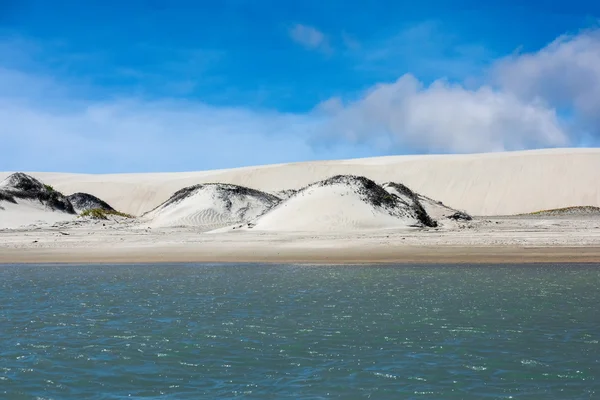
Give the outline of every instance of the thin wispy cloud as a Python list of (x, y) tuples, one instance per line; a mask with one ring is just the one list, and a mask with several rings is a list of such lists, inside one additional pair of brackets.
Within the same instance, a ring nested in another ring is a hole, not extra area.
[(314, 27), (301, 24), (296, 24), (289, 30), (289, 34), (292, 40), (310, 50), (317, 50), (326, 53), (331, 53), (332, 50), (327, 37), (324, 33)]
[(383, 79), (395, 79), (404, 73), (418, 74), (422, 77), (426, 76), (430, 81), (442, 78), (461, 79), (480, 72), (482, 67), (492, 60), (493, 55), (483, 44), (462, 42), (458, 36), (448, 33), (437, 21), (426, 21), (405, 27), (393, 35), (384, 39), (363, 43), (359, 52), (355, 53), (355, 69), (362, 71), (367, 71), (377, 74)]
[(361, 43), (352, 35), (342, 30), (341, 37), (342, 42), (347, 49), (352, 51), (356, 51), (361, 49)]
[(121, 97), (103, 101), (73, 98), (69, 95), (52, 98), (51, 102), (44, 102), (46, 90), (58, 84), (24, 75), (20, 76), (18, 83), (29, 95), (20, 99), (15, 88), (9, 93), (1, 89), (10, 86), (16, 75), (0, 70), (0, 138), (3, 149), (0, 165), (0, 170), (41, 170), (50, 168), (56, 170), (103, 171), (107, 172), (197, 169), (210, 164), (217, 168), (262, 164), (267, 157), (270, 162), (298, 161), (315, 157), (315, 151), (306, 143), (314, 122), (306, 116), (231, 107), (217, 107), (198, 102), (171, 99), (160, 101), (131, 97)]

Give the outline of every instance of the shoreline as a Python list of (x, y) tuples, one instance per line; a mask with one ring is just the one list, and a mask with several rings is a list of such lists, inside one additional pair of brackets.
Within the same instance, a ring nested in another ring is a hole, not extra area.
[(477, 246), (361, 246), (354, 248), (329, 248), (325, 249), (311, 248), (248, 248), (227, 249), (216, 247), (167, 246), (150, 248), (136, 247), (122, 247), (94, 249), (86, 248), (30, 248), (10, 249), (4, 248), (0, 253), (0, 264), (35, 264), (39, 263), (68, 264), (108, 264), (115, 263), (124, 264), (147, 263), (247, 263), (328, 265), (387, 264), (506, 264), (517, 263), (522, 264), (545, 263), (600, 263), (600, 247), (553, 247)]

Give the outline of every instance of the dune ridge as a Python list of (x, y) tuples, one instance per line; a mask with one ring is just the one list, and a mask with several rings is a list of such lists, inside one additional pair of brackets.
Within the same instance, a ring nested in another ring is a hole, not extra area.
[(13, 173), (0, 182), (0, 228), (7, 228), (38, 223), (54, 222), (68, 220), (75, 214), (75, 210), (66, 196), (29, 175), (22, 173)]
[(67, 197), (55, 190), (50, 186), (46, 185), (29, 175), (22, 173), (14, 173), (9, 176), (0, 183), (0, 200), (16, 204), (21, 200), (36, 201), (50, 210), (64, 212), (70, 214), (75, 214), (73, 207)]
[(0, 229), (8, 229), (36, 224), (41, 225), (67, 221), (71, 220), (76, 216), (91, 210), (101, 210), (115, 212), (113, 208), (101, 199), (89, 194), (79, 192), (66, 196), (52, 187), (29, 175), (21, 172), (17, 172), (10, 175), (0, 182)]
[(254, 219), (279, 203), (281, 199), (273, 195), (253, 189), (236, 185), (212, 183), (187, 187), (179, 190), (173, 194), (170, 198), (150, 212), (144, 214), (142, 218), (148, 221), (148, 225), (154, 227), (179, 227), (184, 226), (200, 228), (206, 230), (210, 230), (235, 224), (245, 223)]
[[(283, 199), (272, 194), (237, 185), (217, 183), (198, 184), (180, 189), (163, 203), (131, 223), (150, 228), (193, 228), (200, 231), (215, 231), (240, 228), (269, 231), (303, 231), (314, 232), (360, 230), (368, 229), (437, 227), (438, 223), (429, 216), (419, 199), (419, 195), (401, 183), (388, 183), (382, 186), (365, 177), (350, 175), (338, 175), (321, 181), (314, 182), (297, 190), (286, 191), (287, 198)], [(78, 192), (67, 197), (33, 177), (22, 173), (15, 173), (1, 184), (3, 196), (0, 203), (8, 202), (18, 204), (14, 199), (7, 197), (11, 193), (27, 200), (39, 199), (40, 203), (34, 210), (22, 206), (9, 212), (20, 211), (19, 217), (28, 221), (33, 214), (37, 221), (44, 224), (43, 212), (56, 211), (56, 205), (47, 199), (56, 202), (59, 198), (60, 211), (70, 214), (76, 214), (94, 219), (107, 219), (106, 215), (129, 216), (117, 212), (106, 202), (90, 194)], [(6, 220), (10, 213), (2, 206), (0, 217)], [(45, 215), (48, 222), (62, 220), (54, 215)]]
[[(104, 200), (120, 211), (139, 216), (164, 202), (177, 190), (200, 183), (217, 182), (239, 185), (273, 193), (277, 191), (301, 188), (313, 182), (341, 174), (364, 176), (380, 184), (387, 182), (401, 182), (420, 195), (442, 202), (449, 207), (480, 216), (511, 215), (575, 206), (600, 206), (600, 186), (593, 183), (600, 181), (600, 148), (561, 149), (458, 155), (424, 155), (394, 156), (347, 160), (306, 162), (210, 171), (163, 173), (108, 174), (31, 173), (64, 193), (84, 192), (92, 194)], [(0, 180), (10, 173), (0, 173)]]
[(419, 200), (409, 203), (404, 201), (400, 196), (390, 193), (373, 181), (364, 177), (348, 175), (338, 175), (325, 180), (316, 182), (302, 188), (256, 220), (253, 224), (252, 229), (270, 231), (335, 231), (392, 228), (406, 227), (437, 226), (420, 205)]

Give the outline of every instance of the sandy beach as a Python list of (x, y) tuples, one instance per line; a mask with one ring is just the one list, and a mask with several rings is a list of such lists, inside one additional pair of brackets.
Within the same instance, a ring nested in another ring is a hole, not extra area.
[(506, 217), (491, 219), (477, 219), (466, 227), (456, 229), (400, 230), (379, 230), (349, 233), (312, 234), (308, 233), (266, 233), (245, 232), (208, 234), (187, 228), (161, 229), (144, 229), (121, 222), (65, 223), (41, 228), (0, 231), (0, 263), (108, 263), (157, 262), (256, 262), (337, 264), (360, 263), (503, 263), (558, 262), (600, 262), (600, 218), (568, 217), (539, 218), (535, 217)]
[[(441, 156), (408, 156), (278, 165), (216, 171), (153, 174), (87, 175), (52, 173), (28, 173), (43, 190), (42, 184), (64, 193), (87, 192), (104, 200), (117, 210), (132, 214), (133, 218), (112, 215), (99, 220), (57, 211), (40, 200), (0, 201), (0, 263), (235, 262), (309, 263), (407, 263), (600, 262), (600, 213), (593, 210), (600, 204), (600, 149), (559, 149), (526, 152)], [(574, 212), (527, 214), (531, 212), (575, 206)], [(451, 219), (450, 214), (461, 211), (472, 215), (472, 220)], [(412, 190), (397, 186), (385, 182), (408, 184)], [(12, 175), (0, 172), (0, 181)], [(5, 190), (17, 190), (4, 181)], [(332, 179), (334, 174), (349, 174)]]

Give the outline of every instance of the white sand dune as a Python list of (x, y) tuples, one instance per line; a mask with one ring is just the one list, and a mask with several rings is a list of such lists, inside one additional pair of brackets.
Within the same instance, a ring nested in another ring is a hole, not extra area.
[(16, 204), (4, 201), (0, 202), (0, 229), (8, 229), (23, 228), (32, 225), (44, 225), (73, 220), (77, 217), (75, 215), (49, 209), (48, 207), (38, 201), (30, 200), (18, 199)]
[(0, 229), (9, 229), (20, 228), (34, 224), (52, 224), (56, 222), (72, 220), (75, 213), (69, 200), (61, 194), (46, 186), (41, 182), (32, 177), (22, 173), (15, 173), (0, 181)]
[(100, 209), (110, 211), (114, 211), (114, 209), (108, 204), (95, 196), (86, 193), (82, 193), (78, 192), (67, 196), (68, 199), (71, 203), (76, 213), (81, 214), (82, 212), (94, 209)]
[(404, 203), (391, 196), (381, 187), (366, 179), (352, 176), (337, 176), (324, 181), (316, 182), (301, 190), (256, 220), (252, 229), (264, 231), (303, 231), (308, 232), (339, 231), (412, 227), (420, 225), (413, 206)]
[[(271, 192), (286, 189), (297, 189), (316, 181), (340, 174), (362, 175), (381, 184), (390, 181), (403, 183), (419, 194), (442, 202), (449, 207), (466, 211), (474, 215), (509, 215), (572, 206), (600, 206), (600, 149), (553, 149), (530, 151), (464, 155), (400, 156), (336, 161), (311, 162), (198, 172), (95, 175), (59, 173), (30, 173), (64, 193), (86, 192), (97, 196), (121, 211), (137, 215), (151, 210), (166, 200), (176, 191), (184, 187), (207, 182), (219, 182), (235, 184)], [(1, 180), (9, 173), (0, 173)]]
[(280, 199), (274, 196), (254, 190), (233, 185), (223, 184), (206, 184), (183, 189), (177, 192), (167, 201), (143, 217), (151, 227), (196, 227), (205, 230), (211, 230), (234, 224), (243, 223), (254, 219), (278, 203)]

